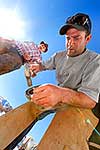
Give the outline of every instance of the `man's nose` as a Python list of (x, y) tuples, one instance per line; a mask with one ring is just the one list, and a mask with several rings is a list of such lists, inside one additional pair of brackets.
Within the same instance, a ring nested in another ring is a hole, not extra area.
[(70, 38), (69, 43), (71, 45), (73, 45), (74, 42), (73, 38)]

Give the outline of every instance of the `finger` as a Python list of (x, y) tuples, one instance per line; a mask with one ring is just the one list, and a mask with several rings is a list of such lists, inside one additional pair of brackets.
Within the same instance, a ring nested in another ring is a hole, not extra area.
[(45, 90), (41, 88), (34, 88), (33, 92), (35, 95), (36, 93), (38, 97), (41, 93), (43, 95)]
[(36, 75), (35, 71), (30, 71), (31, 77), (35, 77)]
[(30, 73), (32, 74), (35, 73), (35, 75), (38, 71), (35, 69), (30, 69)]
[(36, 70), (38, 68), (39, 64), (31, 64), (30, 66), (30, 70)]
[(34, 87), (34, 92), (36, 95), (36, 93), (40, 94), (42, 92), (47, 92), (47, 88), (46, 84), (44, 84), (39, 86), (35, 88)]
[(42, 101), (46, 99), (46, 97), (42, 95), (33, 94), (32, 96), (31, 94), (31, 101), (36, 102), (34, 103), (39, 103), (37, 102)]
[(49, 103), (47, 102), (42, 101), (38, 101), (36, 104), (43, 107), (51, 107)]
[(48, 101), (47, 101), (40, 99), (37, 101), (36, 100), (36, 104), (41, 105), (49, 105)]

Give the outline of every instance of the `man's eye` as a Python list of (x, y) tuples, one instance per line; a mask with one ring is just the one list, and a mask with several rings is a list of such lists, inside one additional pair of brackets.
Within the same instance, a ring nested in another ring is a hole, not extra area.
[(74, 40), (79, 40), (79, 37), (74, 37)]
[(70, 40), (70, 37), (66, 37), (67, 40)]

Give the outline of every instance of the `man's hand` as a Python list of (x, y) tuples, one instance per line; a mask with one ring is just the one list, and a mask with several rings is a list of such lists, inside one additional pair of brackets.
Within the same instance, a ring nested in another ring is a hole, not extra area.
[(45, 84), (45, 85), (40, 86), (34, 89), (33, 93), (34, 93), (31, 98), (32, 101), (38, 105), (42, 106), (46, 108), (47, 107), (53, 107), (54, 106), (61, 101), (62, 96), (61, 92), (62, 90), (61, 89), (63, 88), (53, 85), (49, 84)]
[(42, 71), (42, 64), (38, 63), (33, 63), (32, 65), (31, 63), (29, 70), (30, 68), (30, 72), (32, 77), (36, 76), (36, 74), (40, 71)]
[(45, 84), (47, 85), (43, 85), (33, 89), (33, 95), (31, 97), (31, 101), (32, 101), (38, 105), (45, 107), (45, 108), (52, 107), (61, 102), (66, 104), (71, 105), (76, 107), (89, 108), (91, 109), (95, 107), (96, 103), (95, 101), (90, 98), (90, 97), (85, 94), (81, 92), (78, 92), (69, 88), (66, 88), (57, 86), (50, 84)]

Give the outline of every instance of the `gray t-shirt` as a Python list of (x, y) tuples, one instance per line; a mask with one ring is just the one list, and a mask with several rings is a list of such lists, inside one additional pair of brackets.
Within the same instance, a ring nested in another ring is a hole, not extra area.
[(66, 51), (59, 52), (54, 54), (50, 59), (44, 62), (43, 61), (44, 70), (51, 70), (55, 69), (56, 71), (56, 76), (58, 83), (59, 86), (64, 87), (70, 88), (74, 90), (82, 92), (91, 97), (94, 101), (98, 102), (99, 101), (100, 85), (100, 55), (94, 52), (90, 51), (87, 49), (84, 53), (78, 56), (74, 57), (69, 57), (66, 55)]

